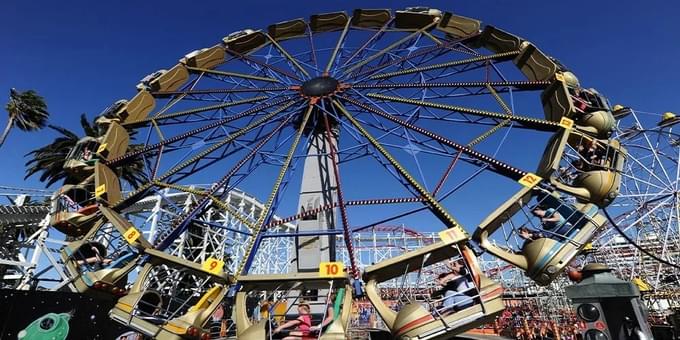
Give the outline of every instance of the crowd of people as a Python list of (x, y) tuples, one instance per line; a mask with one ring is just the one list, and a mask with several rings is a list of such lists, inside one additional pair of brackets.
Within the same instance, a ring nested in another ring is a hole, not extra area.
[(494, 330), (494, 333), (516, 339), (529, 340), (544, 340), (551, 339), (572, 340), (581, 339), (580, 331), (584, 325), (580, 323), (573, 312), (568, 309), (561, 310), (555, 315), (545, 316), (541, 315), (539, 306), (528, 301), (524, 301), (520, 304), (512, 305), (507, 307), (491, 326)]

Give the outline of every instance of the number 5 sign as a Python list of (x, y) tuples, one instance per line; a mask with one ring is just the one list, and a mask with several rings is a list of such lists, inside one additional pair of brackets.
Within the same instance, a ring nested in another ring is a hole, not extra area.
[(220, 260), (210, 257), (207, 259), (202, 264), (202, 269), (210, 273), (218, 275), (222, 273), (224, 262)]
[(319, 267), (319, 277), (324, 278), (339, 278), (344, 277), (344, 264), (341, 262), (320, 262)]

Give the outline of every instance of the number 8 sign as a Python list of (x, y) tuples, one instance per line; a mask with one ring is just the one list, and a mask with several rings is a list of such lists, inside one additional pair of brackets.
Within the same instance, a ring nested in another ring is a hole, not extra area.
[(139, 231), (135, 228), (131, 227), (127, 229), (123, 235), (126, 241), (130, 244), (134, 243), (141, 235)]
[(324, 278), (340, 278), (345, 276), (344, 269), (344, 264), (341, 262), (320, 262), (319, 267), (319, 277)]

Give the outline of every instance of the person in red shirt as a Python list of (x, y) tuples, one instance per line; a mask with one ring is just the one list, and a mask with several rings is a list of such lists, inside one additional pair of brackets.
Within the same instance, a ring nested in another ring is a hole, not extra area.
[(274, 335), (283, 331), (283, 330), (295, 327), (295, 329), (289, 333), (290, 334), (282, 339), (286, 340), (299, 340), (304, 339), (309, 337), (311, 328), (311, 322), (312, 322), (310, 313), (311, 309), (309, 304), (304, 301), (300, 301), (297, 306), (298, 312), (298, 318), (286, 322), (276, 328), (273, 332)]

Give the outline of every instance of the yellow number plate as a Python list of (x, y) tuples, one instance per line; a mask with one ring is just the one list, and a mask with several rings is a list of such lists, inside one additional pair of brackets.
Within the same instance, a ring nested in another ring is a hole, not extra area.
[(107, 144), (108, 143), (104, 143), (100, 145), (97, 150), (96, 153), (100, 153), (106, 150)]
[(131, 244), (135, 242), (141, 235), (141, 234), (135, 227), (131, 227), (127, 229), (123, 235), (126, 241)]
[(528, 173), (518, 180), (519, 183), (526, 187), (532, 187), (538, 184), (542, 179), (541, 177), (535, 174), (531, 173)]
[(322, 278), (335, 278), (344, 277), (344, 264), (341, 262), (320, 262), (319, 267), (319, 276)]
[(207, 259), (202, 264), (202, 269), (210, 273), (218, 275), (222, 273), (224, 265), (224, 262), (220, 260), (210, 257)]
[(559, 124), (562, 127), (566, 129), (570, 129), (573, 127), (574, 123), (574, 121), (573, 120), (566, 117), (562, 117)]
[(95, 190), (95, 197), (99, 197), (106, 192), (106, 185), (104, 184), (100, 184)]

